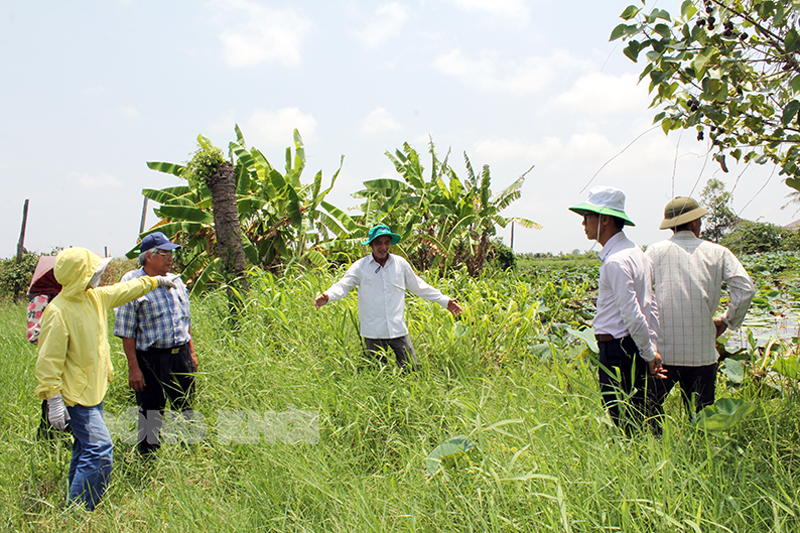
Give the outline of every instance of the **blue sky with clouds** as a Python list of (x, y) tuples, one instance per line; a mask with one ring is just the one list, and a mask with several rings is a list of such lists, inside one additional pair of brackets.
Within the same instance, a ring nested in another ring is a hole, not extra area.
[[(794, 219), (792, 210), (779, 210), (789, 190), (771, 168), (731, 166), (729, 174), (723, 174), (691, 132), (666, 136), (652, 126), (646, 85), (636, 86), (641, 67), (624, 57), (619, 43), (607, 40), (629, 0), (557, 2), (530, 0), (420, 0), (377, 2), (342, 0), (283, 2), (253, 0), (171, 1), (152, 0), (60, 1), (7, 2), (0, 17), (0, 65), (3, 73), (0, 142), (1, 215), (0, 258), (15, 254), (24, 199), (31, 199), (25, 247), (40, 251), (73, 245), (120, 256), (135, 244), (142, 208), (141, 189), (177, 185), (179, 179), (147, 169), (146, 161), (188, 161), (201, 133), (225, 150), (238, 122), (246, 140), (279, 167), (296, 127), (306, 143), (308, 180), (320, 169), (328, 180), (345, 156), (343, 169), (330, 200), (343, 208), (357, 203), (350, 196), (366, 179), (396, 175), (385, 154), (407, 142), (423, 153), (431, 136), (442, 157), (450, 148), (453, 167), (463, 176), (463, 151), (476, 167), (489, 163), (496, 193), (532, 166), (520, 198), (505, 214), (528, 217), (544, 225), (542, 230), (518, 230), (514, 239), (517, 252), (588, 250), (578, 217), (566, 209), (586, 198), (585, 185), (599, 171), (592, 184), (618, 186), (628, 194), (628, 213), (638, 225), (626, 232), (640, 245), (669, 236), (658, 228), (665, 203), (675, 194), (698, 194), (707, 179), (717, 176), (734, 189), (734, 208), (744, 217), (785, 224)], [(659, 7), (678, 13), (678, 1), (661, 1)], [(499, 230), (508, 243), (509, 230)], [(157, 221), (150, 211), (147, 224)]]

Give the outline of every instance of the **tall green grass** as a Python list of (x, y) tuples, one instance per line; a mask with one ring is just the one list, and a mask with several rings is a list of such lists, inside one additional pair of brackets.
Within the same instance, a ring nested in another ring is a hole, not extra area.
[[(437, 283), (447, 295), (459, 297), (466, 311), (458, 320), (435, 304), (408, 297), (407, 318), (420, 361), (420, 371), (407, 374), (364, 358), (357, 330), (357, 302), (354, 295), (314, 311), (312, 299), (343, 271), (253, 277), (249, 303), (233, 318), (221, 293), (193, 302), (194, 331), (200, 364), (196, 409), (205, 416), (209, 434), (198, 444), (165, 444), (154, 459), (143, 463), (129, 444), (117, 439), (112, 486), (97, 511), (82, 521), (61, 511), (69, 453), (68, 442), (42, 442), (34, 439), (40, 404), (33, 395), (35, 350), (24, 341), (24, 307), (10, 304), (0, 306), (0, 432), (0, 494), (0, 528), (28, 531), (453, 531), (651, 532), (656, 531), (797, 531), (800, 520), (799, 489), (800, 425), (795, 397), (760, 399), (757, 413), (726, 435), (697, 432), (682, 413), (677, 397), (670, 400), (663, 439), (643, 434), (631, 440), (621, 437), (601, 408), (595, 370), (558, 324), (577, 317), (568, 300), (585, 298), (582, 287), (543, 280), (535, 285), (509, 275), (471, 279), (460, 275)], [(217, 429), (219, 411), (283, 412), (290, 408), (318, 413), (319, 443), (223, 442)], [(467, 435), (480, 451), (471, 463), (426, 476), (425, 458), (440, 443), (456, 435)], [(120, 342), (111, 341), (117, 374), (106, 398), (106, 410), (119, 418), (132, 404)]]

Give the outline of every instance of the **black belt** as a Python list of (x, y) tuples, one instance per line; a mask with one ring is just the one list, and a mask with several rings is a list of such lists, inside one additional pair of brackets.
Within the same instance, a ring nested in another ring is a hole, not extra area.
[(169, 348), (158, 348), (152, 347), (143, 351), (150, 353), (161, 353), (178, 354), (188, 343), (183, 344)]
[(629, 337), (629, 335), (622, 338), (617, 339), (612, 336), (613, 335), (608, 334), (604, 334), (600, 333), (602, 334), (595, 334), (595, 337), (598, 342), (610, 342), (616, 340), (617, 340), (621, 341)]

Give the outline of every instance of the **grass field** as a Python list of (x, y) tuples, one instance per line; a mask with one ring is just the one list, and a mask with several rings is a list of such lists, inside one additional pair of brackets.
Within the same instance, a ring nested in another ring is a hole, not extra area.
[[(751, 416), (725, 434), (709, 434), (695, 429), (681, 411), (677, 397), (670, 398), (664, 436), (660, 441), (645, 433), (631, 440), (620, 437), (600, 406), (595, 367), (579, 356), (584, 346), (565, 332), (564, 323), (577, 327), (583, 319), (575, 303), (587, 300), (586, 283), (500, 276), (474, 280), (460, 275), (436, 283), (446, 294), (459, 297), (466, 311), (458, 321), (435, 304), (408, 297), (407, 317), (422, 368), (408, 375), (363, 359), (357, 333), (357, 300), (352, 296), (316, 311), (311, 304), (314, 294), (329, 285), (341, 272), (255, 276), (248, 304), (234, 320), (219, 292), (193, 302), (194, 331), (200, 364), (196, 410), (203, 415), (206, 435), (197, 442), (165, 444), (153, 460), (142, 463), (119, 427), (111, 487), (96, 512), (87, 517), (62, 514), (70, 449), (67, 442), (38, 441), (35, 436), (40, 404), (33, 394), (35, 349), (24, 340), (24, 306), (0, 304), (0, 432), (0, 527), (10, 531), (342, 531), (463, 531), (788, 532), (800, 530), (800, 423), (796, 387), (781, 394), (767, 393), (755, 383), (731, 389), (722, 381), (717, 395), (749, 398), (759, 406)], [(127, 370), (119, 341), (112, 339), (116, 375), (105, 401), (106, 412), (121, 421), (134, 401), (127, 387)], [(457, 435), (467, 435), (479, 452), (429, 476), (425, 459), (437, 445)], [(317, 413), (318, 440), (297, 443), (290, 437), (297, 423), (282, 417), (287, 413)], [(278, 432), (232, 434), (221, 427), (234, 411), (244, 416), (243, 428), (258, 416)]]

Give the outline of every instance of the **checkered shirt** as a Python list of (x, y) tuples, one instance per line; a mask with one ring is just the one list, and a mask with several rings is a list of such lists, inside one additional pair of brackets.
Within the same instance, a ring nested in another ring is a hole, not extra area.
[[(190, 332), (191, 324), (189, 297), (185, 286), (179, 278), (175, 278), (176, 289), (157, 288), (148, 294), (115, 309), (116, 321), (114, 331), (116, 337), (136, 338), (136, 349), (144, 351), (152, 348), (165, 349), (186, 344), (191, 338)], [(144, 268), (125, 273), (121, 281), (126, 281), (145, 276)]]

